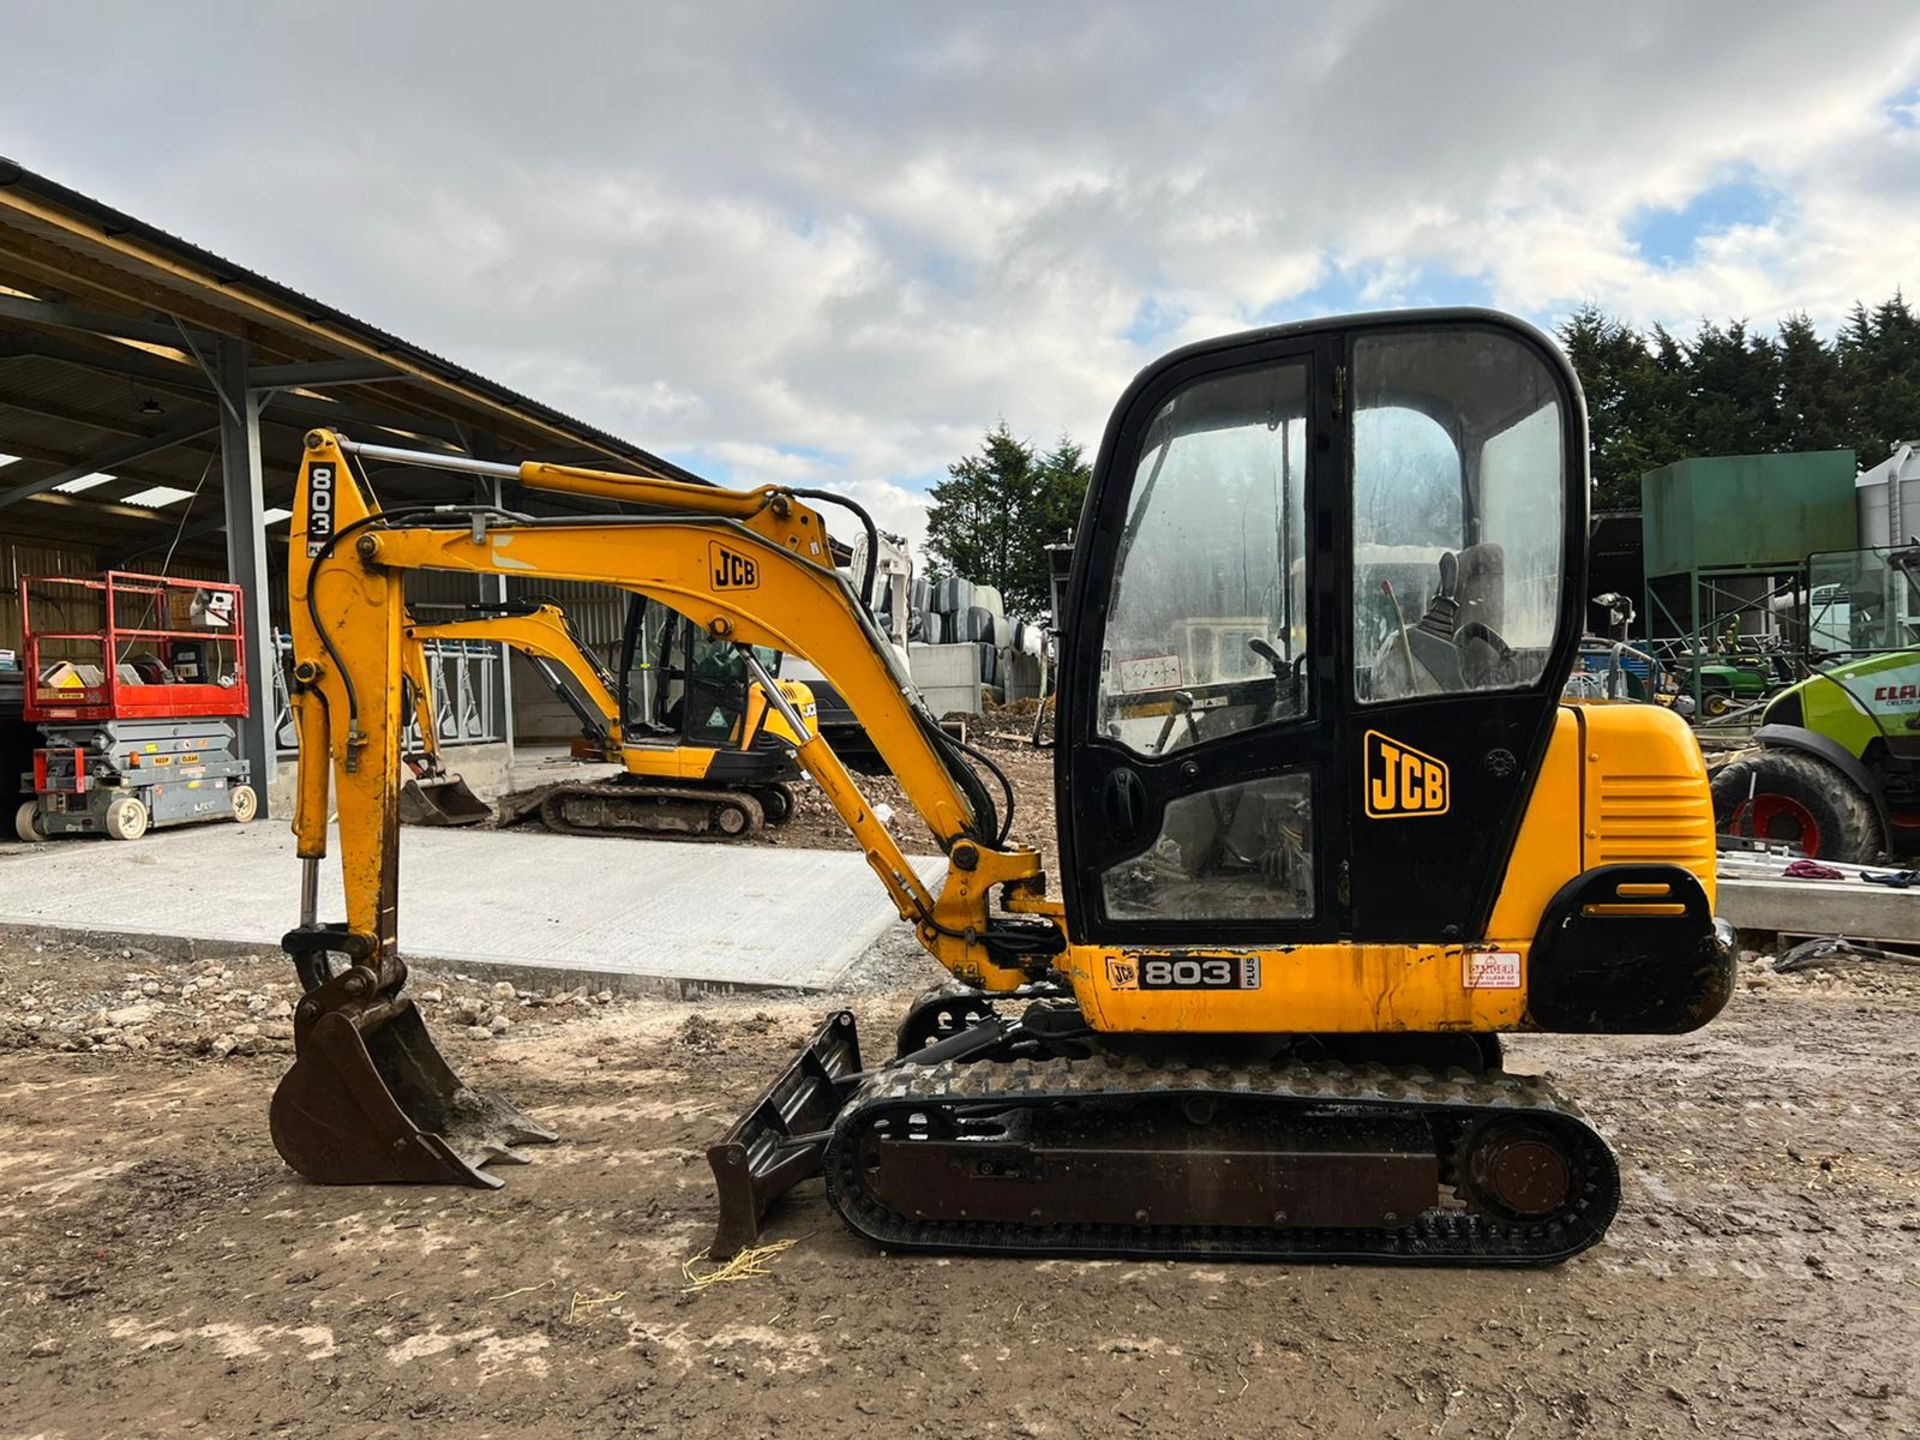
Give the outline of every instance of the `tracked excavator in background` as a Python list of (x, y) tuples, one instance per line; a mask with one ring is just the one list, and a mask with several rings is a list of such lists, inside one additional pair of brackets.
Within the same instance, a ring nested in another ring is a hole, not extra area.
[[(522, 653), (582, 724), (572, 750), (575, 760), (621, 764), (624, 773), (609, 779), (561, 781), (503, 801), (501, 818), (510, 822), (534, 811), (546, 827), (559, 833), (739, 837), (791, 818), (799, 734), (785, 722), (788, 711), (810, 722), (815, 710), (812, 692), (801, 682), (772, 679), (785, 704), (776, 710), (731, 643), (718, 642), (668, 607), (635, 595), (627, 608), (620, 674), (614, 677), (574, 633), (561, 607), (549, 602), (474, 608), (478, 613), (453, 621), (403, 624), (403, 676), (417, 747), (402, 757), (408, 771), (399, 800), (401, 823), (446, 826), (487, 822), (496, 812), (444, 767), (426, 647), (434, 642), (478, 640), (506, 644)], [(765, 650), (757, 659), (766, 673), (778, 666), (779, 653)], [(636, 673), (649, 680), (635, 695)]]
[[(554, 1135), (508, 1102), (464, 1087), (438, 1054), (409, 995), (396, 945), (402, 578), (419, 568), (606, 581), (672, 605), (720, 641), (802, 655), (836, 684), (948, 859), (938, 888), (922, 884), (826, 742), (806, 733), (798, 759), (852, 829), (901, 916), (953, 978), (909, 1009), (889, 1055), (861, 1047), (852, 1015), (834, 1013), (709, 1154), (718, 1190), (717, 1256), (754, 1241), (782, 1193), (813, 1176), (851, 1229), (887, 1247), (1019, 1255), (1193, 1256), (1490, 1265), (1560, 1262), (1600, 1240), (1621, 1199), (1615, 1154), (1574, 1104), (1546, 1080), (1501, 1068), (1502, 1031), (1679, 1034), (1711, 1019), (1732, 989), (1731, 933), (1714, 918), (1714, 821), (1701, 754), (1682, 721), (1659, 707), (1561, 700), (1581, 633), (1588, 482), (1585, 416), (1573, 373), (1551, 342), (1523, 323), (1483, 310), (1347, 317), (1239, 334), (1175, 351), (1137, 377), (1108, 425), (1076, 542), (1062, 650), (1055, 763), (1061, 872), (1053, 895), (1034, 850), (1010, 839), (1012, 791), (987, 757), (940, 731), (851, 584), (835, 572), (817, 491), (712, 489), (531, 462), (505, 472), (526, 485), (631, 502), (647, 513), (550, 519), (479, 508), (379, 511), (355, 461), (490, 467), (308, 435), (291, 538), (303, 916), (285, 942), (307, 988), (295, 1015), (297, 1059), (273, 1096), (271, 1134), (292, 1167), (317, 1181), (498, 1184), (483, 1166)], [(316, 883), (331, 793), (338, 812), (347, 916), (321, 922)], [(1231, 621), (1259, 666), (1201, 664), (1198, 635), (1216, 660)]]

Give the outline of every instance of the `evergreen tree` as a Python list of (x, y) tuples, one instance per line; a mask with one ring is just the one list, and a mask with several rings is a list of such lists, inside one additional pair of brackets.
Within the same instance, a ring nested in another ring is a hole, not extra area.
[(1698, 456), (1849, 448), (1864, 467), (1878, 463), (1902, 440), (1920, 439), (1920, 318), (1898, 293), (1875, 308), (1857, 304), (1833, 341), (1824, 341), (1804, 314), (1791, 315), (1778, 325), (1777, 337), (1752, 329), (1746, 321), (1703, 322), (1691, 341), (1683, 342), (1658, 324), (1643, 334), (1590, 304), (1580, 307), (1558, 332), (1586, 392), (1590, 416), (1595, 509), (1629, 508), (1639, 503), (1639, 475), (1677, 460)]
[(1679, 446), (1675, 374), (1685, 364), (1670, 336), (1656, 329), (1657, 351), (1627, 326), (1588, 304), (1561, 326), (1560, 337), (1581, 380), (1589, 413), (1594, 509), (1630, 509), (1638, 505), (1640, 475), (1671, 460)]
[(1768, 337), (1749, 334), (1745, 321), (1733, 321), (1724, 328), (1703, 321), (1688, 351), (1689, 448), (1695, 455), (1767, 454), (1782, 448), (1778, 409), (1778, 357)]
[(1836, 350), (1823, 342), (1805, 313), (1797, 313), (1781, 323), (1779, 334), (1779, 438), (1783, 450), (1806, 451), (1845, 448), (1849, 402), (1841, 362)]
[(1064, 434), (1051, 451), (1039, 456), (1030, 444), (1013, 435), (1003, 419), (987, 432), (978, 451), (949, 466), (948, 478), (931, 488), (926, 550), (934, 572), (954, 575), (999, 589), (1009, 615), (1035, 617), (1051, 605), (1047, 545), (1066, 537), (1077, 522), (1091, 474), (1081, 447)]
[(1863, 464), (1874, 465), (1902, 440), (1920, 439), (1920, 322), (1899, 292), (1893, 298), (1870, 311), (1858, 303), (1836, 341), (1849, 405), (1848, 441)]

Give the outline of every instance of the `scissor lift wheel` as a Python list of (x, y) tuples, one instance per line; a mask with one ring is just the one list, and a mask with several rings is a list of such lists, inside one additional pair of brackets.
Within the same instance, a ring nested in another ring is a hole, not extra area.
[(44, 842), (48, 837), (38, 823), (38, 801), (27, 801), (18, 808), (15, 817), (15, 830), (20, 839), (29, 843)]
[(147, 808), (138, 798), (126, 797), (114, 802), (107, 811), (105, 821), (106, 832), (115, 840), (137, 840), (148, 830), (150, 816)]
[(252, 786), (240, 785), (232, 788), (230, 792), (230, 801), (232, 817), (236, 823), (244, 825), (252, 821), (256, 816), (258, 808), (258, 797)]

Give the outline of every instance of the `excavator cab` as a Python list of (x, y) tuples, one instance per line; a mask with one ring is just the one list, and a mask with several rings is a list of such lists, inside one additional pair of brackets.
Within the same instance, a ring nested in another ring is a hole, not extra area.
[[(629, 605), (622, 650), (620, 704), (630, 734), (654, 734), (697, 746), (732, 749), (756, 748), (774, 756), (790, 751), (792, 739), (771, 734), (763, 725), (768, 713), (764, 698), (755, 704), (751, 676), (737, 644), (712, 636), (677, 611), (643, 597), (634, 597)], [(782, 656), (770, 647), (757, 647), (755, 654), (767, 674), (778, 676)]]
[(1079, 940), (1178, 944), (1479, 937), (1484, 927), (1578, 639), (1586, 505), (1583, 416), (1565, 363), (1521, 332), (1496, 326), (1430, 323), (1196, 347), (1164, 361), (1139, 382), (1116, 414), (1087, 505), (1070, 603), (1081, 621), (1062, 665), (1060, 712), (1062, 870), (1070, 932)]

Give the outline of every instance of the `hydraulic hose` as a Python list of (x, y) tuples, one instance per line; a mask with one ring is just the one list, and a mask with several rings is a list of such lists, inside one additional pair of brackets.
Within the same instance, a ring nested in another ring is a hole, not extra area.
[(815, 489), (793, 489), (786, 492), (798, 498), (819, 500), (839, 505), (853, 512), (861, 522), (867, 538), (868, 549), (859, 590), (861, 603), (871, 609), (873, 597), (872, 592), (877, 567), (878, 533), (875, 523), (866, 509), (851, 498), (830, 491)]

